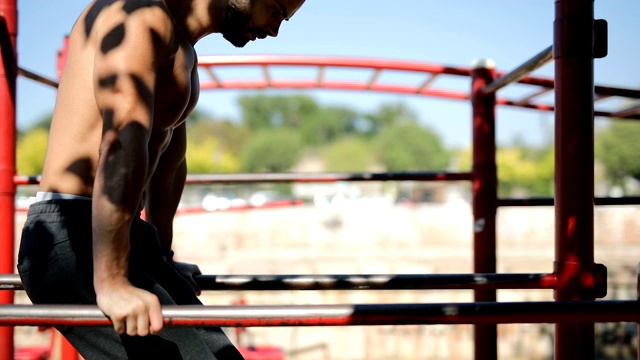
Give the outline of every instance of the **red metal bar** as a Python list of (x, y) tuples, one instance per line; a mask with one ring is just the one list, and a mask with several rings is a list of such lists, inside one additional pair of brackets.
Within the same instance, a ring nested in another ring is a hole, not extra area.
[[(306, 275), (201, 275), (194, 278), (201, 289), (207, 291), (294, 290), (395, 290), (418, 289), (424, 290), (447, 289), (459, 290), (468, 289), (554, 289), (557, 281), (555, 274), (400, 274), (396, 275), (364, 274), (342, 275)], [(17, 274), (0, 275), (0, 290), (23, 290), (21, 280)]]
[[(0, 198), (0, 273), (14, 273), (14, 239), (15, 187), (13, 178), (16, 172), (15, 161), (15, 112), (17, 64), (16, 40), (17, 34), (17, 9), (15, 0), (0, 0), (0, 46), (1, 50), (0, 63), (0, 137)], [(13, 328), (0, 327), (0, 360), (9, 360), (13, 358)], [(0, 295), (0, 304), (13, 304), (13, 291), (2, 291)]]
[[(474, 224), (474, 273), (496, 273), (496, 223), (497, 201), (497, 168), (495, 158), (496, 149), (495, 136), (495, 114), (496, 98), (495, 93), (484, 94), (483, 89), (495, 79), (495, 66), (492, 61), (484, 61), (477, 64), (472, 71), (472, 86), (471, 93), (473, 120), (473, 151), (472, 188)], [(497, 359), (497, 325), (475, 325), (475, 359)], [(476, 290), (474, 299), (478, 302), (496, 302), (496, 290)]]
[[(555, 271), (560, 281), (554, 295), (557, 301), (594, 300), (594, 291), (594, 232), (594, 175), (593, 170), (594, 148), (594, 116), (593, 43), (594, 1), (574, 0), (555, 0), (554, 38), (556, 126), (555, 161)], [(555, 358), (559, 360), (578, 359), (591, 359), (595, 357), (594, 325), (585, 318), (583, 323), (557, 323), (555, 329)]]
[[(418, 303), (331, 305), (227, 306), (163, 306), (163, 311), (165, 326), (176, 326), (268, 327), (285, 326), (337, 326), (435, 324), (481, 324), (486, 325), (528, 323), (574, 323), (582, 321), (599, 322), (640, 322), (640, 302), (633, 300), (619, 301), (579, 301), (464, 303), (446, 303), (430, 304)], [(0, 305), (0, 325), (7, 326), (111, 326), (110, 320), (95, 306), (84, 305)]]
[(353, 57), (315, 56), (292, 56), (270, 55), (252, 55), (246, 56), (225, 55), (221, 56), (200, 56), (198, 59), (199, 66), (207, 67), (214, 66), (261, 66), (266, 64), (277, 66), (313, 66), (336, 67), (359, 68), (402, 71), (407, 71), (448, 74), (453, 75), (469, 76), (471, 71), (467, 68), (453, 67), (430, 63), (423, 62)]

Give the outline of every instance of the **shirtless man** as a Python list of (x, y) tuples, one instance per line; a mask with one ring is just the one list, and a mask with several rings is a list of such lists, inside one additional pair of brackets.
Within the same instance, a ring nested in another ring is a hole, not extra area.
[[(185, 120), (196, 104), (199, 90), (194, 44), (207, 34), (220, 33), (235, 46), (242, 47), (251, 40), (277, 35), (282, 21), (291, 18), (305, 0), (95, 0), (85, 9), (72, 29), (67, 63), (60, 82), (43, 173), (37, 200), (31, 207), (23, 232), (18, 262), (19, 271), (27, 293), (34, 303), (95, 304), (112, 320), (113, 328), (76, 327), (59, 329), (86, 359), (242, 359), (240, 355), (220, 329), (163, 328), (161, 304), (200, 304), (193, 276), (199, 273), (197, 265), (173, 262), (171, 249), (173, 220), (186, 178), (185, 148), (186, 142)], [(147, 221), (140, 220), (140, 210), (144, 207)]]

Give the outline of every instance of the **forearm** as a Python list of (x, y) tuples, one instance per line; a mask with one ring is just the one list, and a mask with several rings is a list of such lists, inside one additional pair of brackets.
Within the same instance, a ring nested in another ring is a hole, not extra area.
[(165, 255), (170, 254), (173, 235), (173, 220), (181, 198), (185, 183), (187, 172), (187, 167), (185, 158), (186, 150), (186, 126), (183, 124), (173, 130), (171, 141), (169, 145), (162, 155), (147, 187), (145, 208), (146, 220), (155, 225), (158, 231), (162, 248)]
[(128, 272), (130, 229), (133, 218), (139, 205), (147, 167), (146, 147), (143, 142), (130, 141), (131, 134), (126, 134), (127, 130), (119, 133), (112, 131), (105, 134), (101, 149), (101, 154), (94, 184), (92, 207), (92, 221), (94, 276), (94, 285), (97, 289), (105, 283), (127, 279)]
[(171, 171), (161, 168), (156, 170), (156, 175), (151, 181), (147, 189), (145, 211), (147, 221), (153, 224), (157, 229), (159, 234), (162, 250), (166, 255), (170, 254), (173, 236), (173, 224), (174, 216), (179, 205), (186, 177), (186, 163), (182, 162), (176, 168)]

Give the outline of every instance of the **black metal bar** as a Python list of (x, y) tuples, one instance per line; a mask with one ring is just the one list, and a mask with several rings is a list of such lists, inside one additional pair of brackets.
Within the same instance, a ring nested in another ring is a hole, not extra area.
[(196, 280), (203, 290), (379, 290), (434, 289), (538, 289), (542, 288), (551, 289), (555, 286), (556, 277), (552, 274), (430, 274), (426, 275), (418, 274), (403, 274), (399, 275), (206, 275), (198, 276)]
[[(417, 274), (381, 275), (374, 274), (332, 275), (199, 275), (195, 279), (203, 291), (288, 290), (363, 290), (456, 289), (553, 289), (556, 283), (555, 275), (540, 273), (524, 274), (526, 273), (500, 274), (489, 273), (485, 274)], [(23, 290), (22, 284), (17, 274), (1, 274), (0, 279), (0, 290)]]
[(187, 176), (187, 184), (207, 184), (215, 182), (224, 183), (255, 183), (278, 182), (322, 182), (355, 181), (458, 181), (471, 179), (471, 173), (427, 172), (393, 172), (391, 173), (248, 173), (226, 174), (191, 174)]
[[(521, 199), (509, 198), (498, 199), (498, 206), (554, 206), (554, 198), (525, 198)], [(606, 197), (602, 197), (594, 198), (594, 204), (598, 206), (632, 205), (640, 205), (640, 196), (627, 196), (618, 198)]]
[(489, 94), (497, 92), (500, 89), (508, 85), (519, 81), (532, 72), (553, 60), (553, 46), (550, 46), (539, 53), (532, 58), (505, 75), (498, 78), (487, 85), (481, 90), (485, 94)]
[(50, 86), (56, 88), (58, 88), (59, 84), (55, 81), (34, 73), (28, 70), (22, 68), (18, 68), (18, 74), (23, 77), (33, 80), (42, 84)]

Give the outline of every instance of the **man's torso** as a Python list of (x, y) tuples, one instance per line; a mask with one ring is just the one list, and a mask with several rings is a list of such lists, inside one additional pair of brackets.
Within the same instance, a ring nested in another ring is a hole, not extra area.
[[(118, 26), (125, 27), (145, 17), (169, 15), (162, 2), (150, 0), (136, 1), (132, 3), (147, 5), (130, 8), (131, 1), (109, 1), (99, 0), (88, 7), (79, 18), (71, 32), (68, 58), (59, 88), (52, 124), (44, 170), (42, 175), (41, 190), (87, 196), (91, 196), (98, 162), (100, 144), (104, 127), (103, 118), (96, 103), (94, 82), (94, 59), (102, 49), (104, 40), (97, 34)], [(195, 53), (192, 46), (178, 30), (174, 30), (173, 43), (169, 58), (156, 60), (163, 63), (156, 72), (155, 87), (149, 95), (153, 110), (153, 123), (148, 143), (149, 165), (146, 182), (150, 177), (162, 152), (171, 141), (187, 141), (182, 137), (172, 137), (173, 129), (181, 124), (195, 105), (199, 92)]]

